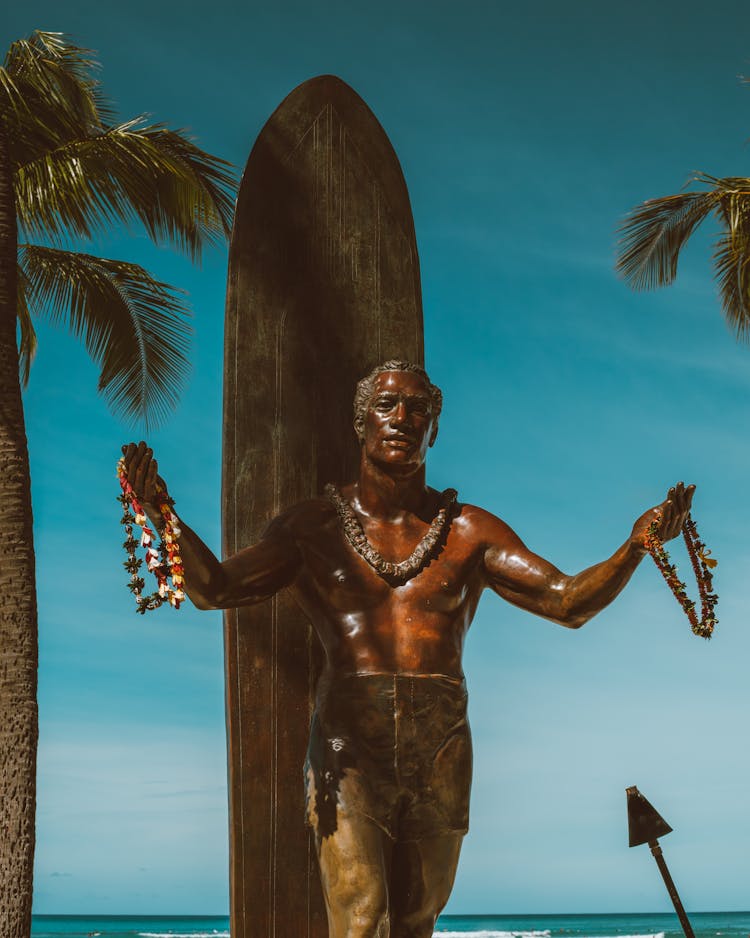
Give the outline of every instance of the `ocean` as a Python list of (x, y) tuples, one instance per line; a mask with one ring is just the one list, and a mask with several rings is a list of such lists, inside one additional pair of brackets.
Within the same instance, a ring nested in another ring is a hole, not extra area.
[[(627, 914), (534, 915), (497, 915), (441, 916), (434, 934), (436, 938), (548, 938), (678, 938), (682, 933), (677, 916), (665, 913), (633, 913)], [(32, 938), (168, 938), (230, 938), (228, 917), (142, 916), (48, 916), (38, 915), (33, 917)], [(689, 913), (696, 938), (750, 938), (750, 912)]]

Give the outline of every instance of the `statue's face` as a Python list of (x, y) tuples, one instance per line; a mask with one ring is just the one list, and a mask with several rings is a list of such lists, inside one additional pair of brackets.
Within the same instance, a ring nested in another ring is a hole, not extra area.
[(388, 471), (408, 474), (417, 470), (424, 464), (427, 450), (434, 441), (437, 427), (433, 417), (431, 400), (428, 388), (423, 378), (416, 373), (394, 371), (377, 374), (374, 390), (367, 407), (364, 429), (364, 446), (368, 458)]

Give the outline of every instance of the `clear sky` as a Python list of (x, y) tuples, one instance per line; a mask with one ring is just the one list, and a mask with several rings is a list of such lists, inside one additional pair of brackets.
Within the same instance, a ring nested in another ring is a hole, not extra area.
[[(750, 348), (738, 346), (721, 318), (710, 268), (711, 228), (685, 253), (677, 286), (652, 294), (633, 294), (613, 274), (615, 228), (635, 202), (679, 190), (693, 169), (722, 175), (749, 174), (750, 92), (737, 78), (750, 70), (750, 9), (744, 0), (635, 2), (394, 2), (132, 2), (30, 0), (3, 10), (2, 46), (36, 28), (67, 31), (100, 54), (105, 88), (126, 118), (143, 112), (193, 132), (203, 147), (241, 166), (266, 118), (293, 87), (317, 73), (337, 73), (363, 96), (385, 127), (400, 157), (412, 199), (422, 270), (428, 368), (445, 393), (445, 410), (427, 479), (499, 514), (537, 551), (571, 573), (606, 557), (627, 537), (634, 519), (679, 479), (697, 483), (694, 517), (718, 559), (719, 625), (712, 643), (697, 638), (648, 559), (613, 606), (577, 633), (526, 615), (490, 595), (483, 600), (465, 652), (476, 750), (472, 825), (448, 912), (667, 910), (669, 902), (646, 847), (628, 850), (624, 788), (636, 783), (676, 830), (662, 845), (688, 910), (742, 909), (748, 902), (747, 610)], [(114, 469), (120, 443), (137, 433), (114, 421), (96, 394), (96, 373), (82, 348), (62, 333), (41, 327), (39, 352), (25, 400), (32, 469), (40, 608), (40, 739), (36, 912), (226, 913), (228, 905), (221, 617), (188, 608), (136, 617), (125, 582)], [(192, 378), (178, 412), (151, 440), (180, 512), (218, 551), (223, 302), (227, 251), (215, 250), (198, 270), (137, 232), (94, 247), (145, 264), (160, 278), (189, 290), (195, 311)]]

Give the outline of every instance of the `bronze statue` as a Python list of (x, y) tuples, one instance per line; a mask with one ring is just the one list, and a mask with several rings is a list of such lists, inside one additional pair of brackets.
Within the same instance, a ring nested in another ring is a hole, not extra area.
[[(355, 427), (362, 452), (358, 478), (352, 484), (291, 507), (272, 520), (260, 541), (221, 563), (183, 521), (180, 540), (187, 594), (199, 609), (218, 609), (260, 603), (287, 587), (313, 624), (325, 652), (306, 764), (307, 820), (314, 830), (331, 938), (429, 938), (451, 891), (468, 817), (471, 759), (462, 658), (463, 641), (485, 586), (512, 603), (569, 628), (578, 628), (618, 596), (644, 555), (643, 536), (656, 519), (662, 541), (677, 536), (688, 513), (695, 486), (677, 483), (664, 502), (640, 515), (625, 543), (608, 559), (571, 577), (530, 551), (506, 524), (485, 510), (455, 501), (455, 492), (438, 493), (425, 484), (425, 457), (437, 434), (442, 395), (419, 366), (391, 360), (359, 383), (355, 400)], [(152, 452), (143, 442), (123, 447), (129, 479), (155, 524), (160, 521), (151, 504), (159, 476)]]

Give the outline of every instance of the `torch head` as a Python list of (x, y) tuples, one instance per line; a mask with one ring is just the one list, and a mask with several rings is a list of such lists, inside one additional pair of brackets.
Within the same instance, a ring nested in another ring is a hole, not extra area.
[(627, 801), (629, 836), (629, 846), (633, 847), (645, 843), (655, 841), (660, 837), (669, 833), (673, 830), (642, 794), (635, 785), (626, 789)]

